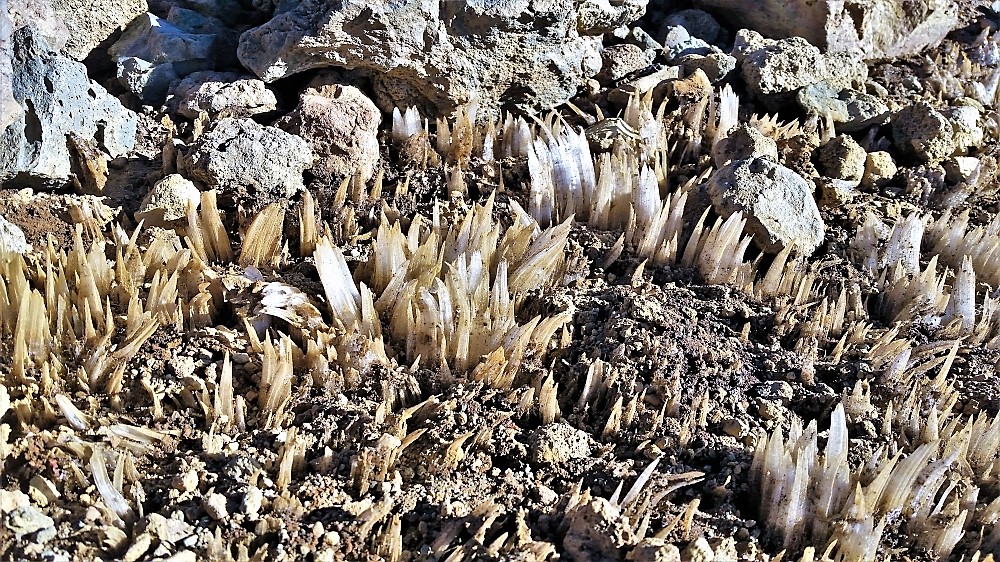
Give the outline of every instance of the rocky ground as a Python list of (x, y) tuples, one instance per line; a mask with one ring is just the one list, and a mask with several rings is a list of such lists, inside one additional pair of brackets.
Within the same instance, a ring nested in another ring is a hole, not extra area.
[(635, 561), (990, 560), (1000, 552), (1000, 205), (996, 143), (1000, 135), (1000, 4), (941, 0), (843, 2), (704, 0), (425, 2), (186, 0), (0, 0), (0, 439), (0, 558), (14, 560), (630, 560)]

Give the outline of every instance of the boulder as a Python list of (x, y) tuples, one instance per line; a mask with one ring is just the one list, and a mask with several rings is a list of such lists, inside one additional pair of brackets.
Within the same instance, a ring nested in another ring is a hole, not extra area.
[(778, 253), (788, 244), (792, 243), (799, 254), (811, 255), (824, 240), (825, 226), (812, 193), (814, 187), (799, 175), (768, 157), (759, 157), (734, 161), (713, 173), (707, 183), (707, 192), (716, 211), (724, 218), (740, 211), (747, 220), (747, 232), (753, 235), (755, 244), (767, 253)]
[(273, 91), (269, 90), (264, 82), (258, 79), (236, 73), (223, 73), (211, 71), (202, 71), (191, 74), (175, 85), (170, 103), (174, 111), (188, 118), (195, 119), (202, 112), (207, 113), (212, 120), (221, 117), (247, 117), (276, 110), (277, 106), (277, 99)]
[(216, 188), (233, 198), (252, 197), (262, 203), (286, 199), (304, 189), (303, 172), (313, 163), (313, 154), (308, 144), (303, 139), (275, 127), (263, 126), (248, 118), (226, 118), (216, 122), (185, 151), (179, 156), (178, 169), (183, 176), (202, 183), (209, 188)]
[(735, 25), (752, 29), (772, 38), (801, 37), (812, 44), (833, 51), (858, 51), (866, 59), (895, 57), (916, 53), (927, 47), (938, 43), (959, 24), (959, 3), (954, 0), (851, 0), (827, 1), (805, 0), (695, 0), (695, 6), (709, 10), (724, 17)]
[(62, 51), (66, 56), (76, 60), (83, 60), (97, 47), (119, 32), (123, 31), (128, 24), (148, 10), (147, 0), (52, 0), (52, 7), (55, 13), (64, 23), (68, 31), (68, 39)]
[(13, 98), (13, 43), (12, 39), (13, 23), (8, 12), (8, 0), (0, 0), (0, 130), (4, 129), (19, 118), (23, 112), (18, 102)]
[(862, 60), (848, 53), (824, 53), (801, 37), (795, 37), (779, 40), (768, 39), (751, 30), (741, 30), (737, 35), (733, 52), (749, 90), (758, 96), (767, 96), (792, 93), (802, 88), (823, 83), (838, 91), (856, 86), (861, 88), (868, 76), (868, 68)]
[(309, 144), (317, 158), (312, 170), (314, 174), (338, 178), (356, 174), (364, 182), (371, 178), (379, 158), (378, 128), (381, 121), (381, 113), (372, 101), (354, 86), (328, 85), (317, 89), (309, 88), (300, 97), (298, 106), (289, 114), (280, 120), (275, 125), (288, 132), (301, 137)]
[(67, 137), (72, 133), (83, 139), (94, 139), (97, 147), (113, 159), (128, 153), (135, 147), (138, 118), (102, 87), (88, 78), (85, 65), (54, 53), (33, 27), (25, 27), (14, 33), (13, 40), (13, 96), (24, 112), (0, 133), (0, 184), (16, 177), (19, 185), (63, 187), (69, 180), (72, 166)]
[(212, 34), (190, 32), (147, 12), (133, 22), (118, 41), (109, 49), (109, 53), (116, 62), (118, 78), (122, 85), (141, 99), (148, 102), (163, 102), (171, 83), (196, 71), (213, 69), (215, 64), (216, 36)]
[(602, 34), (635, 20), (643, 13), (647, 0), (627, 0), (611, 3), (604, 0), (555, 0), (528, 2), (428, 2), (417, 0), (372, 3), (366, 0), (305, 0), (284, 4), (270, 21), (241, 35), (238, 55), (242, 64), (268, 83), (312, 68), (341, 67), (371, 71), (379, 105), (383, 108), (419, 106), (430, 116), (448, 115), (458, 107), (475, 102), (483, 113), (492, 114), (502, 107), (530, 110), (547, 109), (569, 100), (586, 80), (600, 71)]

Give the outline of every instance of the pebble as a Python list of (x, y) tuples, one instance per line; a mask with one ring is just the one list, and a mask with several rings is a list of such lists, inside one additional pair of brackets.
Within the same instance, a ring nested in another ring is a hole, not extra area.
[(202, 499), (202, 507), (211, 518), (215, 520), (223, 520), (227, 518), (229, 514), (227, 510), (226, 503), (227, 501), (224, 495), (217, 493), (212, 493)]

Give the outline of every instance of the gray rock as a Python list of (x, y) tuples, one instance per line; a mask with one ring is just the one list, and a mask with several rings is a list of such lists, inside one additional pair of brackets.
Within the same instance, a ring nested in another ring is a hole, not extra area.
[(926, 102), (921, 101), (913, 104), (899, 111), (892, 119), (892, 134), (894, 143), (903, 153), (911, 154), (925, 161), (938, 161), (955, 153), (954, 131), (951, 121)]
[(856, 132), (865, 130), (876, 125), (882, 125), (888, 122), (891, 113), (886, 103), (876, 96), (851, 90), (841, 91), (841, 98), (846, 102), (848, 111), (848, 119), (841, 123), (836, 123), (837, 132)]
[(625, 39), (628, 43), (638, 46), (645, 51), (653, 51), (657, 53), (662, 50), (663, 46), (644, 30), (640, 27), (633, 27), (629, 34)]
[(537, 465), (558, 465), (574, 459), (588, 458), (591, 453), (591, 437), (587, 433), (562, 422), (558, 422), (540, 427), (533, 432), (530, 438), (530, 454), (532, 462)]
[(778, 40), (766, 39), (754, 31), (742, 30), (738, 33), (733, 51), (749, 89), (759, 96), (790, 93), (813, 84), (825, 83), (837, 91), (864, 84), (868, 70), (864, 62), (848, 53), (824, 53), (800, 37)]
[(138, 116), (125, 108), (101, 86), (89, 79), (85, 65), (55, 54), (31, 27), (19, 29), (14, 35), (13, 96), (26, 111), (0, 134), (0, 184), (16, 176), (21, 184), (65, 186), (72, 171), (67, 135), (74, 133), (85, 139), (96, 139), (98, 147), (113, 158), (126, 154), (135, 147)]
[(647, 0), (629, 0), (613, 3), (602, 0), (556, 0), (528, 3), (500, 2), (428, 2), (413, 0), (374, 4), (366, 0), (305, 0), (287, 4), (267, 23), (242, 34), (238, 53), (241, 63), (268, 83), (311, 68), (332, 67), (354, 68), (373, 72), (377, 100), (382, 109), (419, 105), (430, 115), (445, 115), (465, 104), (476, 102), (485, 114), (495, 113), (501, 106), (531, 110), (551, 108), (569, 99), (585, 81), (600, 70), (601, 34), (631, 22), (642, 13)]
[(838, 207), (851, 202), (857, 194), (857, 187), (859, 182), (825, 177), (816, 178), (817, 189), (819, 196), (819, 206), (826, 208)]
[(824, 82), (807, 86), (798, 91), (796, 95), (796, 100), (799, 106), (807, 113), (823, 117), (830, 116), (836, 124), (846, 122), (850, 116), (847, 102), (839, 98), (839, 90)]
[(218, 68), (242, 69), (236, 54), (239, 41), (239, 33), (226, 25), (222, 20), (207, 16), (197, 11), (182, 8), (178, 6), (171, 6), (166, 19), (179, 28), (193, 34), (214, 36), (216, 40), (214, 47), (214, 62)]
[(31, 245), (27, 242), (25, 234), (17, 225), (7, 221), (4, 217), (0, 216), (0, 249), (21, 254), (29, 253), (32, 249)]
[(679, 59), (680, 64), (683, 66), (685, 74), (690, 74), (697, 70), (702, 70), (712, 83), (719, 83), (725, 80), (728, 76), (736, 67), (736, 58), (721, 52), (713, 52), (707, 55), (701, 55), (693, 54), (684, 56)]
[(31, 505), (17, 508), (7, 513), (4, 518), (7, 530), (11, 532), (18, 541), (22, 540), (30, 536), (35, 543), (44, 543), (56, 536), (56, 532), (54, 520)]
[(197, 118), (200, 112), (206, 112), (212, 120), (221, 117), (247, 117), (276, 110), (277, 106), (277, 99), (273, 91), (269, 90), (264, 82), (255, 78), (235, 73), (222, 73), (211, 71), (202, 71), (191, 74), (174, 86), (170, 104), (177, 113), (192, 119)]
[(188, 178), (237, 196), (252, 196), (263, 202), (285, 199), (304, 189), (302, 173), (313, 163), (313, 153), (305, 140), (275, 127), (263, 126), (248, 118), (226, 118), (212, 124), (211, 128), (194, 142), (187, 151), (179, 155), (179, 172)]
[(753, 29), (765, 35), (776, 38), (799, 36), (813, 44), (831, 51), (858, 51), (867, 59), (895, 57), (915, 53), (940, 42), (959, 22), (958, 2), (951, 0), (870, 0), (843, 2), (833, 2), (809, 0), (695, 0), (694, 5), (721, 15), (736, 25)]
[(859, 185), (864, 174), (867, 157), (867, 153), (851, 136), (841, 134), (819, 148), (818, 153), (819, 170), (825, 177), (852, 182), (854, 186)]
[(722, 38), (723, 30), (721, 26), (712, 15), (702, 10), (694, 9), (687, 9), (675, 12), (667, 16), (661, 29), (671, 26), (679, 26), (685, 28), (690, 35), (710, 44), (715, 44)]
[(67, 56), (76, 60), (83, 60), (97, 47), (122, 30), (133, 20), (148, 11), (147, 0), (52, 0), (52, 7), (55, 13), (64, 23), (68, 30), (68, 40), (61, 51)]
[(686, 28), (679, 26), (667, 26), (662, 30), (661, 41), (663, 45), (663, 54), (665, 59), (669, 62), (673, 63), (682, 57), (689, 55), (706, 55), (711, 54), (715, 50), (713, 46), (701, 39), (691, 36)]
[(116, 62), (119, 82), (142, 100), (150, 102), (163, 102), (171, 83), (194, 72), (213, 68), (215, 63), (216, 35), (192, 33), (154, 15), (147, 13), (135, 20), (116, 43), (109, 49), (109, 53)]
[(12, 38), (13, 24), (8, 12), (8, 0), (0, 0), (0, 130), (4, 129), (23, 115), (23, 110), (18, 102), (13, 98), (13, 44)]
[(13, 23), (13, 31), (29, 26), (34, 27), (35, 31), (54, 52), (61, 51), (69, 39), (69, 31), (62, 19), (53, 9), (50, 0), (11, 0), (9, 13)]
[(634, 72), (642, 69), (651, 64), (653, 59), (647, 55), (645, 51), (635, 45), (626, 43), (612, 46), (605, 49), (602, 53), (602, 71), (595, 77), (603, 84), (612, 84), (624, 78)]
[(945, 108), (941, 112), (951, 123), (954, 135), (955, 151), (963, 152), (970, 148), (977, 147), (982, 144), (984, 137), (984, 132), (979, 124), (980, 112), (976, 107), (967, 105), (963, 106)]
[(741, 124), (727, 134), (728, 135), (717, 143), (713, 150), (713, 157), (716, 167), (721, 168), (733, 161), (754, 158), (765, 157), (778, 162), (778, 151), (776, 141), (762, 133), (756, 128), (747, 124)]
[(735, 161), (716, 171), (707, 181), (707, 192), (717, 212), (725, 218), (738, 211), (747, 219), (747, 231), (753, 235), (755, 244), (764, 252), (777, 253), (791, 242), (802, 255), (811, 255), (824, 239), (825, 226), (812, 193), (814, 187), (799, 175), (769, 158), (763, 157)]
[(381, 121), (381, 113), (372, 101), (354, 86), (327, 85), (316, 89), (310, 88), (303, 93), (295, 110), (277, 122), (276, 126), (301, 137), (310, 145), (317, 158), (313, 168), (315, 174), (342, 178), (353, 174), (365, 181), (371, 178), (379, 158), (378, 128)]
[(959, 156), (947, 159), (942, 163), (945, 171), (947, 181), (953, 184), (957, 184), (969, 181), (980, 167), (982, 162), (978, 157)]

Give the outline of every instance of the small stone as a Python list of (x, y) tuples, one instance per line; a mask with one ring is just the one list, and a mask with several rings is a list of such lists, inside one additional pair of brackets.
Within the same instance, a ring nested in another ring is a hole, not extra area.
[(868, 70), (863, 61), (849, 53), (824, 53), (801, 37), (793, 37), (778, 40), (768, 39), (749, 29), (743, 29), (738, 32), (733, 51), (749, 90), (758, 96), (791, 93), (808, 86), (823, 83), (838, 91), (862, 84), (867, 80)]
[(984, 138), (984, 133), (979, 124), (980, 112), (977, 108), (970, 105), (945, 108), (941, 112), (951, 123), (954, 135), (955, 150), (961, 152), (968, 149), (981, 146)]
[(817, 188), (820, 195), (819, 200), (819, 205), (826, 208), (837, 207), (851, 202), (857, 194), (857, 182), (845, 180), (822, 177), (816, 180)]
[(879, 188), (885, 185), (893, 179), (897, 172), (897, 167), (890, 153), (883, 151), (876, 151), (868, 154), (866, 158), (865, 169), (864, 175), (862, 179), (862, 185), (867, 188)]
[(172, 174), (157, 182), (149, 191), (140, 204), (139, 209), (135, 214), (136, 221), (144, 221), (148, 225), (169, 228), (178, 221), (186, 220), (188, 205), (192, 204), (197, 208), (200, 202), (200, 192), (194, 183), (177, 174)]
[(798, 91), (796, 95), (796, 100), (799, 106), (808, 114), (816, 115), (824, 118), (828, 116), (836, 123), (843, 123), (850, 118), (847, 102), (839, 98), (839, 90), (824, 82), (807, 86)]
[(952, 155), (955, 151), (954, 129), (950, 120), (926, 102), (921, 101), (913, 104), (896, 113), (891, 122), (893, 141), (900, 150), (928, 162), (937, 161)]
[(555, 503), (559, 497), (557, 493), (547, 486), (539, 485), (535, 489), (535, 494), (538, 501), (544, 505), (550, 505)]
[(863, 131), (873, 126), (878, 126), (887, 123), (891, 114), (888, 106), (877, 96), (851, 90), (841, 91), (841, 98), (847, 103), (848, 118), (845, 122), (836, 124), (837, 132), (852, 132)]
[(653, 61), (643, 49), (636, 45), (626, 43), (610, 46), (602, 51), (602, 71), (595, 77), (604, 84), (613, 84), (624, 78), (635, 71), (643, 69)]
[(690, 562), (714, 562), (715, 558), (715, 553), (707, 541), (704, 537), (699, 537), (690, 544), (685, 551), (684, 555), (684, 559)]
[(7, 221), (4, 217), (0, 216), (0, 251), (4, 250), (20, 254), (25, 254), (32, 251), (32, 247), (27, 241), (24, 232), (16, 225)]
[(3, 519), (7, 529), (14, 535), (17, 540), (21, 540), (33, 534), (33, 541), (40, 543), (44, 543), (56, 536), (55, 524), (53, 519), (32, 506), (28, 505), (11, 510)]
[(211, 493), (202, 499), (202, 507), (211, 518), (215, 520), (222, 520), (228, 517), (229, 514), (226, 506), (227, 500), (224, 495), (217, 493)]
[(729, 132), (727, 136), (717, 143), (713, 150), (713, 158), (717, 167), (721, 168), (735, 160), (742, 160), (750, 158), (766, 157), (778, 161), (778, 150), (776, 142), (771, 138), (766, 136), (755, 127), (746, 124), (742, 124)]
[(583, 502), (567, 514), (568, 528), (563, 542), (564, 552), (567, 559), (576, 562), (599, 560), (620, 560), (622, 548), (635, 541), (631, 526), (608, 500), (598, 497)]
[(257, 516), (261, 508), (264, 497), (262, 491), (255, 486), (250, 486), (245, 493), (240, 508), (242, 513), (252, 518)]
[(678, 548), (662, 539), (651, 537), (647, 537), (638, 543), (627, 556), (625, 559), (631, 562), (681, 562), (681, 555)]
[(974, 157), (959, 156), (946, 159), (942, 164), (946, 174), (947, 181), (953, 184), (957, 184), (969, 180), (981, 164), (981, 159)]
[(717, 84), (725, 80), (736, 67), (736, 59), (730, 55), (720, 52), (712, 52), (706, 55), (694, 54), (686, 55), (680, 58), (679, 61), (683, 68), (685, 74), (690, 74), (697, 70), (701, 70), (713, 84)]
[(182, 492), (192, 492), (198, 488), (199, 481), (199, 477), (196, 470), (189, 470), (181, 474), (175, 475), (171, 482), (171, 487)]
[(575, 459), (588, 458), (591, 453), (591, 437), (585, 432), (577, 429), (565, 423), (560, 422), (542, 426), (533, 432), (530, 439), (530, 453), (533, 464), (540, 465), (557, 465)]
[(818, 160), (820, 172), (826, 177), (853, 182), (855, 186), (860, 184), (865, 171), (867, 153), (851, 136), (841, 134), (829, 141), (818, 149), (819, 156)]
[(694, 9), (685, 9), (670, 14), (665, 18), (663, 26), (664, 31), (671, 26), (679, 26), (684, 28), (691, 36), (702, 40), (708, 43), (717, 43), (724, 32), (721, 26), (711, 14), (702, 10)]
[(29, 486), (29, 494), (35, 503), (43, 507), (57, 500), (61, 495), (53, 482), (47, 478), (37, 474), (31, 478)]
[(763, 398), (768, 399), (786, 402), (790, 400), (794, 397), (794, 390), (788, 382), (784, 381), (770, 381), (757, 386), (757, 394)]
[(726, 434), (736, 438), (741, 438), (749, 433), (749, 427), (745, 421), (733, 418), (729, 418), (723, 423), (722, 428)]
[(708, 180), (706, 189), (716, 211), (723, 217), (727, 218), (734, 213), (741, 212), (747, 220), (746, 231), (753, 235), (754, 243), (764, 252), (777, 253), (788, 244), (794, 244), (796, 251), (807, 256), (812, 254), (824, 240), (825, 226), (812, 193), (814, 187), (798, 174), (767, 157), (757, 157), (732, 162), (715, 172)]
[(170, 103), (179, 114), (194, 120), (203, 112), (213, 119), (224, 117), (248, 117), (277, 109), (277, 98), (262, 80), (236, 73), (222, 73), (211, 71), (203, 71), (191, 74), (182, 80), (173, 90), (173, 98)]

